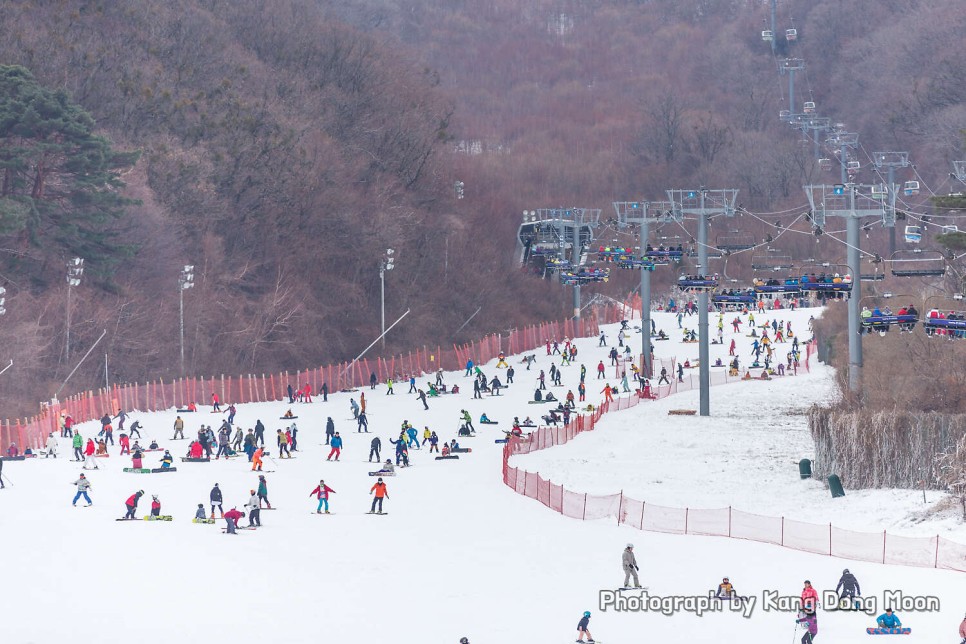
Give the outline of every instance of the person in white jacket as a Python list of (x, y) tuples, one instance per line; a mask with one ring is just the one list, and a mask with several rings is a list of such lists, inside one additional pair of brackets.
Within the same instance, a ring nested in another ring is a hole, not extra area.
[(45, 458), (52, 456), (55, 458), (57, 457), (58, 447), (58, 442), (55, 434), (51, 432), (48, 437), (46, 444), (46, 451)]
[(248, 509), (249, 527), (256, 526), (261, 526), (260, 517), (260, 501), (255, 490), (251, 490), (251, 497), (244, 507)]
[(622, 555), (622, 567), (625, 572), (624, 587), (629, 587), (630, 578), (633, 577), (635, 588), (641, 588), (637, 571), (639, 570), (633, 550), (633, 544), (628, 543)]

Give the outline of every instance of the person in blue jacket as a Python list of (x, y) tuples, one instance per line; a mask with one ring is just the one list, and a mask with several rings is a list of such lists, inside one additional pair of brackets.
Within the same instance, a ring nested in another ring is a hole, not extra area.
[(901, 622), (897, 616), (893, 612), (892, 608), (886, 608), (885, 613), (876, 618), (877, 623), (880, 628), (901, 628)]
[(395, 441), (390, 438), (390, 443), (395, 444), (396, 460), (396, 465), (404, 464), (408, 466), (408, 452), (406, 442), (405, 434), (404, 432), (400, 434), (399, 439)]
[(473, 370), (474, 364), (472, 360), (468, 360), (467, 359), (465, 376), (469, 376), (471, 375)]
[(408, 447), (414, 447), (417, 449), (421, 449), (418, 439), (418, 435), (417, 430), (411, 426), (407, 428), (406, 433), (408, 437)]
[[(588, 628), (591, 615), (591, 611), (585, 611), (577, 626), (578, 636), (577, 642), (584, 642), (593, 643), (595, 642)], [(584, 635), (586, 635), (588, 639), (584, 641)]]

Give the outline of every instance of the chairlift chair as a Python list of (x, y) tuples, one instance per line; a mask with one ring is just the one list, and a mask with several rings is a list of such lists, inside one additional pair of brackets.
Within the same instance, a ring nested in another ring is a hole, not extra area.
[(918, 181), (905, 181), (903, 190), (905, 196), (914, 196), (919, 194), (920, 189), (920, 185)]
[(904, 237), (906, 242), (917, 244), (921, 242), (922, 238), (922, 227), (915, 225), (905, 225)]
[(848, 161), (846, 165), (847, 171), (852, 172), (857, 171), (861, 169), (861, 163), (858, 161)]
[(946, 260), (940, 251), (925, 251), (918, 248), (914, 250), (899, 250), (892, 254), (890, 260), (892, 276), (900, 277), (943, 277), (946, 272)]
[(830, 171), (832, 168), (832, 164), (831, 159), (827, 158), (820, 158), (818, 161), (819, 168), (823, 171)]
[[(886, 293), (880, 296), (869, 296), (861, 298), (860, 305), (863, 309), (860, 322), (861, 332), (865, 334), (876, 332), (882, 337), (894, 326), (905, 332), (912, 332), (919, 319), (920, 313), (915, 308), (912, 296), (904, 294), (898, 295), (890, 293)], [(896, 302), (897, 310), (893, 311), (887, 306), (877, 304), (873, 305), (871, 300), (882, 300), (889, 299)], [(873, 310), (869, 311), (869, 306), (873, 306)]]
[(769, 30), (763, 30), (761, 33), (762, 40), (766, 42), (770, 42), (774, 40), (774, 35), (773, 31)]
[(806, 114), (810, 114), (816, 112), (816, 103), (813, 101), (805, 101), (803, 107), (803, 112)]
[(791, 41), (796, 41), (798, 36), (797, 29), (795, 28), (787, 28), (785, 34), (786, 40)]
[(871, 191), (871, 195), (873, 199), (883, 200), (887, 198), (889, 192), (887, 186), (881, 184), (877, 184), (872, 186)]
[(961, 296), (956, 295), (952, 299), (945, 296), (934, 296), (926, 299), (923, 309), (923, 327), (928, 337), (934, 337), (938, 336), (950, 339), (966, 339), (966, 307)]

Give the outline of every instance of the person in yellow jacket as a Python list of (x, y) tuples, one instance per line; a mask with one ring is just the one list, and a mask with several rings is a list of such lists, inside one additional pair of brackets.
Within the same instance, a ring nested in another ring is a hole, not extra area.
[(429, 440), (432, 435), (432, 433), (428, 426), (425, 426), (423, 434), (423, 438), (422, 445), (425, 445)]

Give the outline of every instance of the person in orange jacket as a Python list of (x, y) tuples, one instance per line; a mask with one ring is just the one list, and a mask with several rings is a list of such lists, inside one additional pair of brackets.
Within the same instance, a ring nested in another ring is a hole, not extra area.
[(613, 398), (612, 390), (608, 382), (605, 387), (601, 392), (605, 395), (605, 402), (612, 402)]
[(252, 471), (261, 471), (263, 462), (262, 457), (264, 450), (263, 446), (259, 446), (255, 451), (252, 456)]
[(375, 494), (369, 514), (376, 513), (377, 503), (379, 508), (378, 514), (383, 514), (383, 499), (388, 497), (387, 487), (380, 476), (370, 490), (370, 495)]

